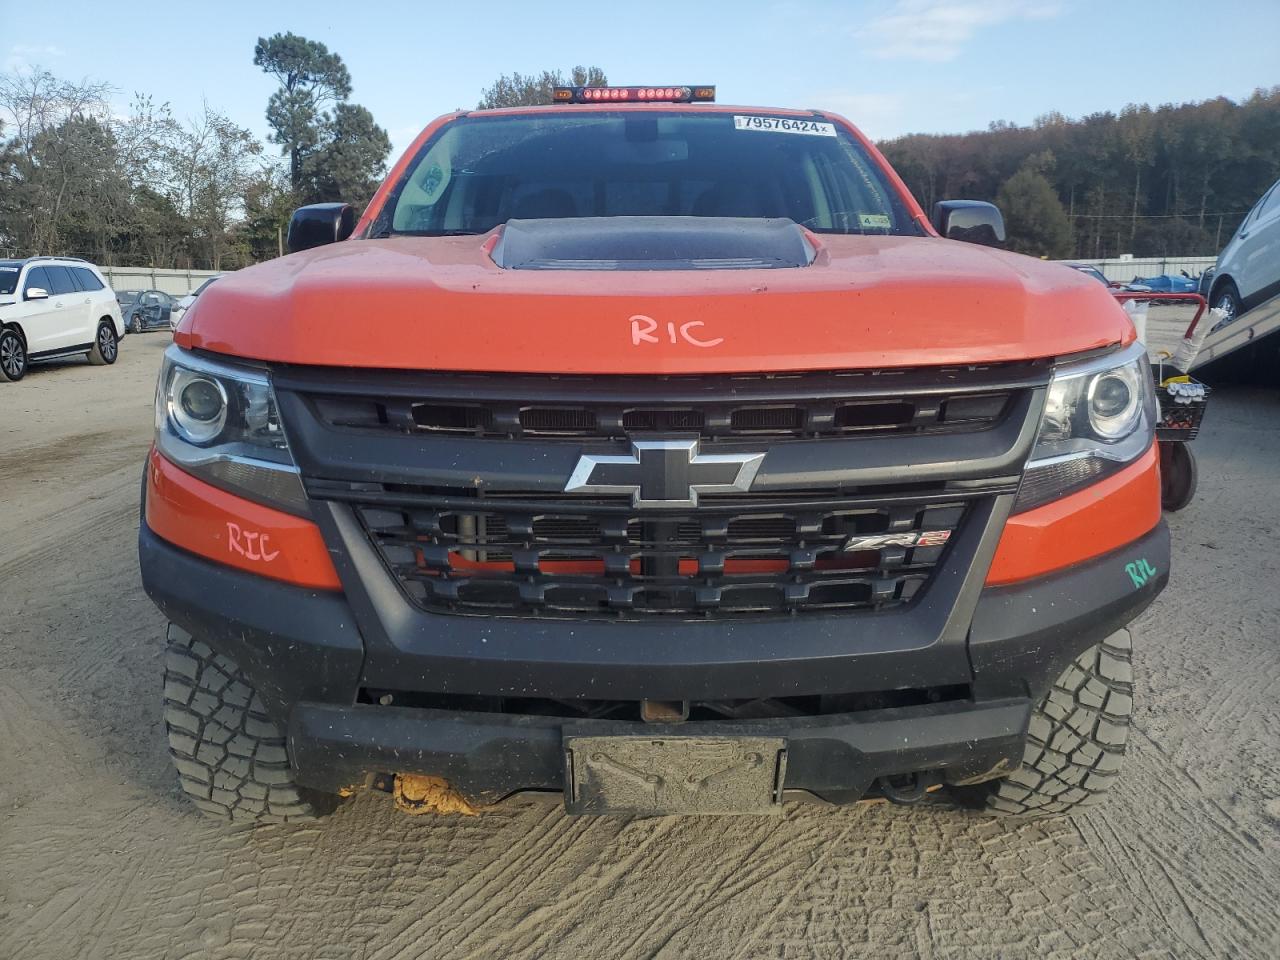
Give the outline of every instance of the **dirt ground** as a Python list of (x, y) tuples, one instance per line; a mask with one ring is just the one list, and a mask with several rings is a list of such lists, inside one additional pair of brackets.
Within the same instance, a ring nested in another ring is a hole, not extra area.
[(140, 589), (135, 552), (139, 474), (151, 432), (153, 382), (166, 334), (127, 337), (113, 369), (70, 363), (34, 369), (20, 385), (0, 385), (0, 832), (0, 958), (296, 958), (310, 960), (496, 957), (716, 958), (1277, 957), (1280, 946), (1280, 393), (1240, 387), (1218, 391), (1197, 449), (1202, 469), (1200, 496), (1187, 512), (1171, 518), (1176, 554), (1171, 587), (1135, 628), (1139, 705), (1126, 776), (1106, 806), (1075, 819), (1024, 823), (987, 820), (946, 808), (790, 806), (782, 819), (569, 819), (557, 807), (528, 803), (469, 820), (404, 817), (384, 797), (362, 796), (321, 826), (233, 832), (202, 820), (181, 798), (165, 753), (160, 712), (161, 618)]

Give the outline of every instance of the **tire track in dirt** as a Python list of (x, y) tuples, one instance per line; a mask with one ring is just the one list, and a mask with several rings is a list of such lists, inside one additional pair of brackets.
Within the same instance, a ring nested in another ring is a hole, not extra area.
[[(1280, 924), (1275, 913), (1275, 852), (1268, 853), (1259, 841), (1187, 771), (1166, 754), (1158, 744), (1136, 727), (1133, 735), (1139, 749), (1130, 753), (1130, 769), (1155, 768), (1121, 783), (1114, 799), (1126, 801), (1104, 806), (1085, 819), (1099, 831), (1097, 850), (1112, 866), (1114, 875), (1125, 879), (1131, 891), (1159, 910), (1186, 946), (1205, 955), (1229, 957), (1247, 955), (1248, 943), (1266, 943), (1280, 951)], [(1234, 917), (1231, 925), (1206, 926), (1200, 918), (1213, 915)], [(1144, 815), (1143, 829), (1133, 830), (1133, 814)], [(1158, 788), (1134, 786), (1137, 780), (1158, 784)], [(1178, 864), (1177, 880), (1169, 864)]]
[[(0, 673), (0, 743), (4, 743), (4, 749), (16, 755), (32, 751), (40, 744), (46, 742), (40, 731), (32, 728), (29, 719), (34, 713), (33, 702), (19, 684), (4, 673)], [(5, 799), (7, 791), (11, 788), (12, 780), (0, 780), (0, 800)]]
[[(1141, 871), (1144, 865), (1141, 853), (1105, 819), (1099, 816), (1080, 818), (1077, 826), (1087, 843), (1086, 832), (1096, 840), (1097, 845), (1114, 865), (1119, 875), (1129, 878), (1129, 889), (1140, 899), (1152, 905), (1188, 953), (1197, 957), (1210, 957), (1211, 946), (1181, 893), (1173, 885), (1170, 877), (1165, 875), (1166, 884), (1160, 888), (1153, 882), (1157, 879)], [(1182, 909), (1181, 913), (1168, 911), (1164, 905), (1174, 898)]]
[[(606, 900), (619, 881), (633, 871), (646, 869), (646, 864), (661, 853), (661, 846), (678, 827), (674, 822), (665, 820), (630, 820), (616, 826), (598, 818), (591, 823), (607, 838), (585, 869), (565, 869), (561, 864), (535, 871), (550, 874), (541, 878), (544, 885), (556, 889), (555, 899), (540, 900), (543, 894), (531, 885), (529, 864), (521, 864), (513, 878), (513, 887), (522, 894), (511, 900), (488, 904), (464, 925), (453, 929), (438, 942), (449, 956), (489, 956), (531, 951), (535, 954), (545, 947), (545, 941), (555, 939), (565, 918), (574, 918), (591, 903)], [(504, 931), (496, 937), (484, 928), (495, 927)], [(557, 809), (555, 815), (563, 818), (564, 813)], [(535, 898), (535, 906), (527, 901)]]
[(141, 463), (147, 446), (139, 445), (136, 429), (118, 427), (53, 439), (41, 444), (10, 450), (0, 462), (0, 484), (8, 485), (18, 481), (42, 483), (62, 478), (72, 471), (82, 474), (89, 468), (112, 470), (129, 463)]
[(801, 890), (804, 879), (809, 873), (821, 870), (826, 861), (846, 838), (857, 822), (847, 826), (830, 842), (824, 843), (822, 851), (816, 856), (811, 856), (808, 863), (788, 887), (787, 891), (777, 902), (772, 909), (755, 928), (750, 931), (748, 937), (732, 956), (732, 960), (742, 960), (749, 955), (759, 933), (774, 926), (773, 920), (789, 907)]
[[(45, 576), (84, 569), (76, 564), (86, 545), (126, 525), (136, 530), (138, 509), (137, 492), (141, 469), (141, 460), (138, 465), (120, 468), (105, 476), (101, 482), (105, 493), (91, 500), (83, 500), (49, 516), (39, 517), (24, 525), (22, 537), (12, 537), (12, 549), (0, 564), (0, 584), (6, 584), (6, 592), (16, 596), (14, 581), (25, 571), (41, 569)], [(120, 496), (127, 489), (133, 496)]]
[[(688, 825), (675, 820), (633, 821), (617, 839), (623, 842), (638, 829), (646, 831), (643, 839), (624, 853), (615, 854), (614, 845), (600, 851), (597, 860), (609, 865), (576, 878), (555, 900), (522, 915), (499, 937), (477, 946), (470, 936), (459, 945), (471, 948), (466, 957), (513, 955), (518, 951), (537, 956), (564, 941), (592, 903), (616, 903), (623, 894), (630, 900), (628, 910), (635, 916), (653, 918), (609, 939), (613, 957), (653, 956), (655, 943), (669, 940), (680, 930), (696, 920), (703, 905), (723, 899), (727, 889), (745, 890), (757, 882), (762, 871), (779, 880), (792, 868), (779, 833), (785, 820), (750, 821), (744, 818), (730, 818), (716, 825), (734, 824), (736, 842), (745, 848), (722, 861), (707, 865), (698, 844), (687, 842)], [(670, 878), (692, 877), (697, 866), (707, 867), (694, 883), (670, 883)], [(643, 886), (630, 880), (653, 876), (654, 884)], [(799, 836), (789, 833), (788, 842), (794, 844)], [(524, 905), (513, 905), (510, 912), (520, 912)], [(442, 948), (453, 944), (442, 941)]]
[[(1228, 641), (1243, 658), (1246, 669), (1243, 676), (1232, 678), (1232, 682), (1221, 685), (1222, 696), (1213, 698), (1210, 707), (1201, 718), (1205, 731), (1214, 731), (1219, 739), (1226, 739), (1248, 718), (1256, 711), (1259, 704), (1274, 703), (1274, 699), (1265, 694), (1280, 681), (1280, 646), (1268, 641), (1261, 624), (1242, 618), (1235, 621), (1235, 636)], [(1280, 583), (1280, 572), (1275, 580)]]
[(507, 878), (508, 872), (514, 868), (516, 880), (527, 874), (540, 857), (559, 850), (567, 834), (570, 840), (589, 831), (595, 825), (587, 819), (575, 822), (552, 810), (544, 814), (535, 825), (538, 829), (525, 834), (515, 845), (471, 875), (469, 879), (431, 911), (415, 918), (391, 933), (388, 944), (370, 955), (369, 960), (386, 960), (403, 955), (405, 941), (413, 942), (430, 933), (433, 943), (440, 943), (442, 938), (434, 928), (438, 923), (455, 921), (459, 910), (465, 904), (480, 904), (482, 910), (486, 907), (489, 895)]
[[(14, 904), (17, 921), (0, 929), (0, 956), (20, 960), (25, 957), (99, 955), (105, 952), (92, 949), (93, 942), (104, 942), (124, 906), (135, 901), (143, 864), (137, 857), (121, 857), (115, 844), (132, 832), (128, 824), (142, 806), (121, 784), (98, 777), (92, 802), (105, 817), (84, 824), (46, 823), (41, 830), (14, 830), (4, 846), (6, 863), (26, 864), (37, 869), (24, 871), (28, 883), (8, 889), (0, 882), (0, 898)], [(48, 765), (32, 773), (43, 788), (21, 812), (38, 815), (50, 805), (47, 777), (81, 765), (80, 757), (47, 756)], [(65, 805), (74, 809), (79, 805), (70, 801)], [(49, 733), (61, 732), (53, 724)]]

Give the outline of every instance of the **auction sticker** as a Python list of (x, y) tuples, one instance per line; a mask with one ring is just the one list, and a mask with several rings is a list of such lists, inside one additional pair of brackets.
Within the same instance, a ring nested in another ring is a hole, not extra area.
[(780, 118), (774, 117), (733, 115), (735, 129), (777, 132), (797, 134), (833, 137), (837, 136), (834, 124), (795, 118)]

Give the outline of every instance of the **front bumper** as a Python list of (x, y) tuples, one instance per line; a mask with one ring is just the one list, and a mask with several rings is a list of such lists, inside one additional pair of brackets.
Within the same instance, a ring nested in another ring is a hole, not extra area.
[[(778, 696), (840, 690), (890, 690), (929, 682), (931, 653), (885, 620), (873, 639), (852, 615), (837, 634), (831, 618), (793, 619), (786, 624), (654, 624), (607, 624), (435, 617), (429, 652), (387, 663), (356, 624), (386, 623), (367, 608), (377, 597), (306, 589), (268, 580), (198, 558), (163, 541), (144, 524), (140, 533), (141, 570), (148, 593), (171, 620), (238, 661), (288, 730), (291, 758), (301, 783), (335, 792), (381, 772), (443, 776), (473, 803), (489, 803), (520, 790), (561, 790), (565, 782), (564, 737), (617, 731), (617, 723), (479, 711), (399, 707), (359, 701), (365, 685), (453, 694), (649, 699)], [(949, 783), (994, 776), (1017, 766), (1031, 708), (1070, 659), (1135, 619), (1167, 583), (1170, 547), (1163, 521), (1146, 536), (1110, 554), (1036, 580), (981, 590), (965, 623), (945, 623), (967, 659), (968, 689), (962, 698), (913, 706), (775, 719), (630, 725), (647, 736), (779, 736), (788, 743), (784, 788), (839, 803), (857, 800), (878, 778), (926, 771)], [(479, 655), (491, 642), (495, 649), (524, 651), (517, 659)], [(1135, 560), (1156, 574), (1134, 577)], [(854, 630), (860, 650), (849, 654)]]
[(332, 792), (364, 781), (368, 774), (381, 770), (443, 777), (472, 803), (482, 806), (522, 790), (557, 791), (566, 787), (565, 737), (602, 736), (637, 733), (656, 739), (676, 737), (780, 737), (786, 741), (785, 792), (811, 795), (831, 803), (853, 802), (863, 797), (878, 778), (932, 771), (948, 781), (977, 780), (1017, 768), (1032, 703), (1024, 697), (987, 701), (788, 719), (621, 725), (615, 722), (358, 705), (345, 707), (303, 702), (291, 713), (288, 731), (292, 759), (302, 781)]

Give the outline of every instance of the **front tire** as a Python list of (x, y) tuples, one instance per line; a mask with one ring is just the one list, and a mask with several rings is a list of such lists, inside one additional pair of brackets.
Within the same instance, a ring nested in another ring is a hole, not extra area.
[(164, 673), (164, 717), (171, 758), (178, 772), (181, 788), (203, 814), (218, 820), (249, 824), (288, 823), (311, 820), (332, 812), (341, 801), (339, 797), (297, 786), (289, 760), (284, 733), (268, 714), (257, 692), (233, 659), (217, 653), (172, 623), (169, 628)]
[(1081, 654), (1063, 671), (1032, 714), (1021, 768), (1003, 779), (970, 786), (951, 788), (955, 797), (966, 805), (993, 815), (1045, 816), (1069, 813), (1098, 803), (1113, 785), (1122, 766), (1133, 708), (1132, 651), (1128, 630), (1121, 630)]
[(91, 364), (98, 365), (109, 365), (114, 364), (118, 356), (118, 338), (113, 324), (108, 320), (104, 320), (99, 323), (96, 333), (94, 342), (88, 354), (88, 358)]
[(19, 334), (13, 329), (7, 328), (0, 330), (0, 382), (16, 382), (21, 380), (26, 374), (29, 362), (25, 344)]
[(141, 334), (144, 330), (141, 318), (136, 313), (130, 323), (130, 332), (134, 334)]

